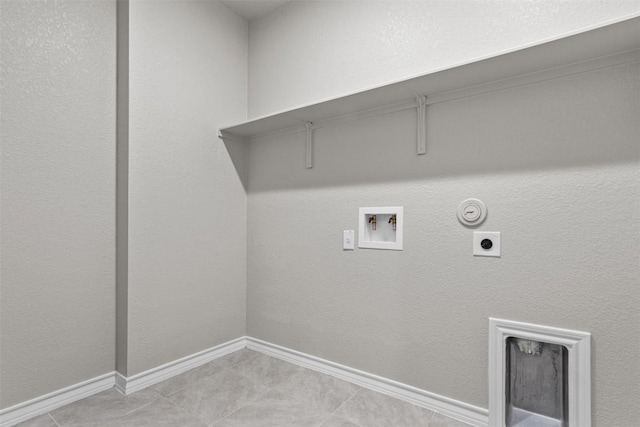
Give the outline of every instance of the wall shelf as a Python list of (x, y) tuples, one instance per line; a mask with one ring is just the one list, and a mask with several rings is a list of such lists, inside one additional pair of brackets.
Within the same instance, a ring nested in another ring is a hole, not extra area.
[(388, 84), (261, 117), (239, 124), (219, 129), (219, 137), (224, 140), (245, 141), (274, 138), (294, 133), (305, 133), (306, 137), (302, 141), (307, 146), (306, 167), (312, 168), (313, 131), (320, 128), (409, 109), (415, 109), (418, 119), (416, 154), (426, 154), (425, 127), (425, 112), (428, 105), (518, 86), (625, 63), (640, 61), (640, 16), (635, 16), (603, 26), (580, 31), (550, 40), (467, 62)]

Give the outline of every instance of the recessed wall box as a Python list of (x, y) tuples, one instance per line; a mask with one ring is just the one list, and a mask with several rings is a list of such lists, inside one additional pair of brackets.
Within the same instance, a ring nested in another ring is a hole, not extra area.
[(403, 250), (403, 207), (366, 207), (359, 209), (359, 237), (358, 248), (365, 248), (395, 250)]

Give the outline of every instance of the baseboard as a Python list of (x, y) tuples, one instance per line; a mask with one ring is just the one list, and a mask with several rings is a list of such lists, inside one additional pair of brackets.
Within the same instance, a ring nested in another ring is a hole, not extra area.
[(170, 378), (174, 376), (194, 368), (212, 361), (228, 354), (242, 349), (246, 347), (246, 340), (244, 336), (208, 349), (176, 360), (160, 366), (129, 377), (125, 377), (119, 373), (116, 373), (115, 380), (115, 386), (117, 390), (126, 395), (145, 388)]
[(115, 371), (82, 382), (74, 385), (39, 397), (2, 410), (0, 410), (0, 427), (9, 427), (39, 415), (41, 415), (60, 407), (92, 395), (109, 389), (113, 387), (115, 383)]
[(303, 353), (250, 337), (246, 337), (246, 347), (300, 366), (321, 372), (410, 403), (442, 414), (454, 419), (479, 427), (486, 427), (488, 423), (488, 410), (401, 383)]
[(65, 405), (114, 387), (123, 394), (129, 394), (165, 380), (186, 371), (214, 360), (228, 354), (246, 348), (246, 340), (244, 336), (211, 348), (185, 357), (130, 377), (126, 377), (117, 372), (109, 373), (48, 394), (5, 409), (0, 411), (0, 427), (9, 427), (32, 418), (46, 413)]
[(477, 427), (486, 427), (488, 423), (488, 410), (430, 392), (405, 384), (352, 368), (287, 348), (249, 337), (241, 337), (236, 339), (149, 370), (130, 377), (126, 377), (116, 372), (109, 373), (0, 411), (0, 427), (9, 427), (57, 408), (113, 387), (122, 393), (127, 395), (219, 358), (236, 351), (246, 348), (260, 352), (312, 370), (318, 371), (442, 414)]

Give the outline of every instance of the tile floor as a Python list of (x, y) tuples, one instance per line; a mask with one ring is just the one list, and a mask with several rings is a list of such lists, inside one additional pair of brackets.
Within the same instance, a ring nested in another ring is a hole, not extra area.
[(178, 426), (183, 427), (209, 426), (222, 427), (464, 427), (470, 426), (441, 415), (336, 378), (294, 365), (258, 352), (244, 349), (127, 396), (120, 395), (114, 388), (65, 406), (20, 424), (21, 427), (65, 427), (69, 426), (108, 427)]

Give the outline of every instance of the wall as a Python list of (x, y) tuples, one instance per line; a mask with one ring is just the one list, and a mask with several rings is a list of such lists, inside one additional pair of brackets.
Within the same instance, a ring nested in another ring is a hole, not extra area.
[(2, 142), (1, 203), (2, 240), (1, 245), (0, 361), (1, 407), (7, 407), (112, 371), (114, 366), (115, 162), (115, 49), (116, 7), (113, 1), (55, 2), (3, 1), (1, 6), (1, 138)]
[(128, 296), (128, 260), (129, 256), (128, 252), (129, 178), (129, 0), (118, 0), (117, 5), (117, 87), (116, 172), (116, 198), (115, 202), (116, 210), (116, 283), (115, 291), (116, 299), (116, 317), (115, 370), (126, 377), (127, 374), (128, 348)]
[(425, 0), (416, 1), (293, 1), (250, 24), (249, 114), (251, 118), (384, 84), (411, 76), (424, 74), (432, 70), (511, 49), (639, 12), (639, 0), (589, 1), (521, 0), (511, 1), (477, 0)]
[[(128, 310), (126, 367), (119, 365), (117, 369), (130, 376), (244, 335), (246, 316), (246, 193), (227, 148), (217, 137), (217, 128), (246, 119), (247, 60), (248, 24), (221, 3), (206, 1), (136, 2), (129, 4), (129, 105)], [(234, 157), (241, 163), (242, 152)]]
[[(248, 261), (247, 329), (248, 335), (399, 381), (478, 406), (487, 407), (487, 329), (490, 316), (592, 332), (594, 426), (637, 425), (638, 365), (635, 360), (640, 344), (627, 338), (640, 322), (637, 308), (640, 301), (640, 186), (640, 124), (640, 68), (636, 63), (430, 106), (427, 113), (427, 156), (415, 155), (415, 112), (406, 112), (315, 131), (314, 169), (304, 169), (304, 144), (300, 134), (250, 144), (249, 152)], [(441, 37), (420, 49), (406, 41), (432, 34), (415, 23), (437, 16), (435, 11), (421, 13), (413, 3), (390, 11), (378, 3), (361, 8), (357, 4), (329, 3), (290, 4), (250, 25), (250, 110), (252, 116), (398, 78), (469, 54)], [(630, 11), (637, 3), (588, 3), (579, 11), (576, 3), (562, 3), (551, 21), (546, 19), (542, 2), (519, 3), (520, 15), (489, 15), (474, 13), (450, 29), (450, 33), (474, 34), (459, 27), (497, 28), (480, 42), (488, 48), (507, 48), (485, 40), (523, 43), (521, 33), (500, 29), (510, 17), (532, 37), (546, 37)], [(405, 246), (402, 252), (357, 249), (346, 253), (341, 248), (342, 229), (356, 229), (359, 206), (399, 206), (405, 207)], [(489, 215), (481, 230), (503, 232), (501, 259), (471, 257), (472, 231), (458, 224), (455, 214), (458, 203), (467, 197), (478, 197), (488, 205)], [(377, 14), (410, 20), (406, 26), (395, 25), (395, 32), (407, 31), (407, 37), (376, 39)], [(423, 50), (430, 63), (410, 63)], [(385, 60), (394, 46), (399, 50), (397, 59)], [(504, 6), (507, 2), (487, 2), (487, 8)]]
[[(429, 107), (427, 156), (415, 155), (415, 113), (406, 112), (344, 126), (315, 130), (314, 169), (304, 169), (304, 145), (299, 134), (276, 141), (254, 142), (250, 149), (248, 245), (248, 335), (487, 408), (487, 373), (488, 317), (495, 317), (588, 331), (593, 334), (594, 415), (598, 426), (628, 426), (637, 424), (638, 383), (637, 342), (626, 338), (640, 323), (640, 262), (640, 160), (638, 115), (640, 111), (640, 69), (637, 64), (503, 92)], [(404, 206), (404, 250), (400, 252), (359, 249), (344, 253), (341, 248), (341, 230), (357, 230), (357, 213), (360, 206)], [(457, 223), (457, 203), (472, 196), (487, 203), (489, 215), (481, 230), (502, 232), (502, 258), (474, 258), (471, 254), (472, 232)]]

